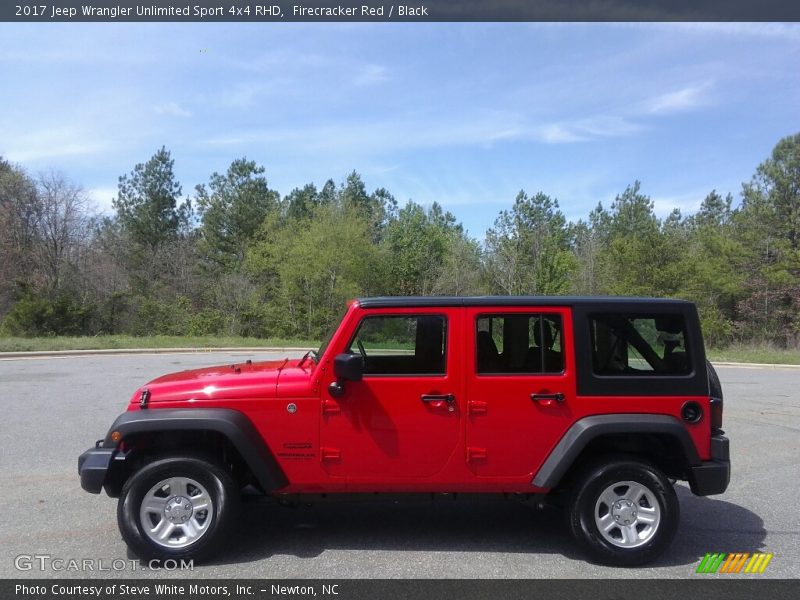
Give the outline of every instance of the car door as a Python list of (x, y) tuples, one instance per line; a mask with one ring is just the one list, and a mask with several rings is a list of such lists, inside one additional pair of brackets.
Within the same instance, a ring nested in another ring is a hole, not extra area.
[(472, 471), (477, 477), (500, 478), (522, 481), (531, 477), (572, 422), (575, 397), (574, 354), (572, 350), (572, 325), (569, 309), (551, 306), (535, 307), (481, 307), (467, 308), (465, 328), (469, 333), (470, 351), (466, 360), (467, 416), (466, 428), (467, 460)]
[(343, 381), (344, 389), (342, 396), (332, 396), (326, 386), (322, 388), (323, 412), (320, 432), (323, 466), (330, 476), (346, 477), (349, 489), (374, 483), (373, 489), (382, 489), (387, 482), (410, 482), (434, 478), (453, 457), (459, 444), (463, 411), (463, 377), (454, 364), (459, 351), (463, 346), (463, 330), (454, 322), (464, 314), (461, 308), (395, 309), (364, 310), (338, 353), (363, 354), (365, 367), (362, 381)]

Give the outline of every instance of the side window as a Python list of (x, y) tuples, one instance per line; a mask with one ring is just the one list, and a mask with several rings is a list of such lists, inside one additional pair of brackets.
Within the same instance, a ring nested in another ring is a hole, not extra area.
[(480, 315), (477, 320), (476, 329), (476, 344), (477, 370), (478, 374), (512, 374), (559, 373), (564, 370), (561, 317), (553, 314), (515, 314), (500, 315)]
[(687, 355), (685, 325), (682, 315), (663, 315), (633, 316), (605, 314), (590, 316), (592, 339), (593, 369), (597, 375), (688, 375), (691, 371), (691, 364)]
[(364, 375), (445, 375), (446, 339), (446, 320), (443, 316), (425, 315), (419, 316), (399, 315), (366, 317), (362, 321), (348, 348), (348, 352), (359, 353), (363, 356), (365, 365)]

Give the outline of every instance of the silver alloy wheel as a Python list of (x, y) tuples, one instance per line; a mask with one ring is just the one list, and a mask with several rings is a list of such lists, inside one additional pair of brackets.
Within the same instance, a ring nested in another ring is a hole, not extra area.
[(635, 548), (650, 541), (658, 529), (661, 518), (661, 510), (655, 495), (651, 490), (639, 482), (631, 481), (621, 481), (608, 486), (600, 495), (596, 503), (594, 511), (595, 524), (604, 539), (615, 546), (622, 548)]
[(140, 507), (140, 522), (145, 535), (153, 542), (164, 547), (177, 549), (186, 547), (198, 541), (208, 530), (213, 518), (213, 503), (211, 497), (204, 487), (195, 480), (185, 477), (171, 477), (157, 483), (145, 494)]

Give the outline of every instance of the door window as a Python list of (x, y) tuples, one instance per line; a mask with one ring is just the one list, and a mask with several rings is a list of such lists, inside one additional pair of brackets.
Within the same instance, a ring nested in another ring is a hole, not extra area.
[(500, 315), (480, 315), (477, 320), (476, 329), (476, 341), (477, 373), (484, 374), (561, 373), (564, 369), (561, 316), (553, 314), (515, 314)]
[(446, 337), (446, 320), (443, 316), (431, 315), (398, 315), (396, 316), (371, 316), (363, 319), (348, 348), (348, 352), (359, 353), (363, 356), (365, 365), (364, 375), (445, 375)]

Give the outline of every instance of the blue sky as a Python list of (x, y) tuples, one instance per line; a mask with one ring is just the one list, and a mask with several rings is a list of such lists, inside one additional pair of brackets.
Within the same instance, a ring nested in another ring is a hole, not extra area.
[(164, 145), (171, 150), (185, 194), (242, 155), (265, 166), (270, 185), (284, 194), (308, 182), (341, 181), (350, 170), (360, 171), (369, 190), (385, 186), (402, 202), (412, 199), (426, 206), (436, 200), (455, 215), (478, 238), (521, 189), (554, 195), (569, 219), (584, 218), (599, 200), (606, 204), (636, 178), (664, 216), (675, 206), (691, 213), (711, 189), (735, 195), (780, 138), (800, 131), (800, 26), (785, 24), (124, 24), (4, 24), (0, 25), (0, 154), (32, 171), (60, 169), (87, 189), (100, 208), (108, 211), (118, 178)]

